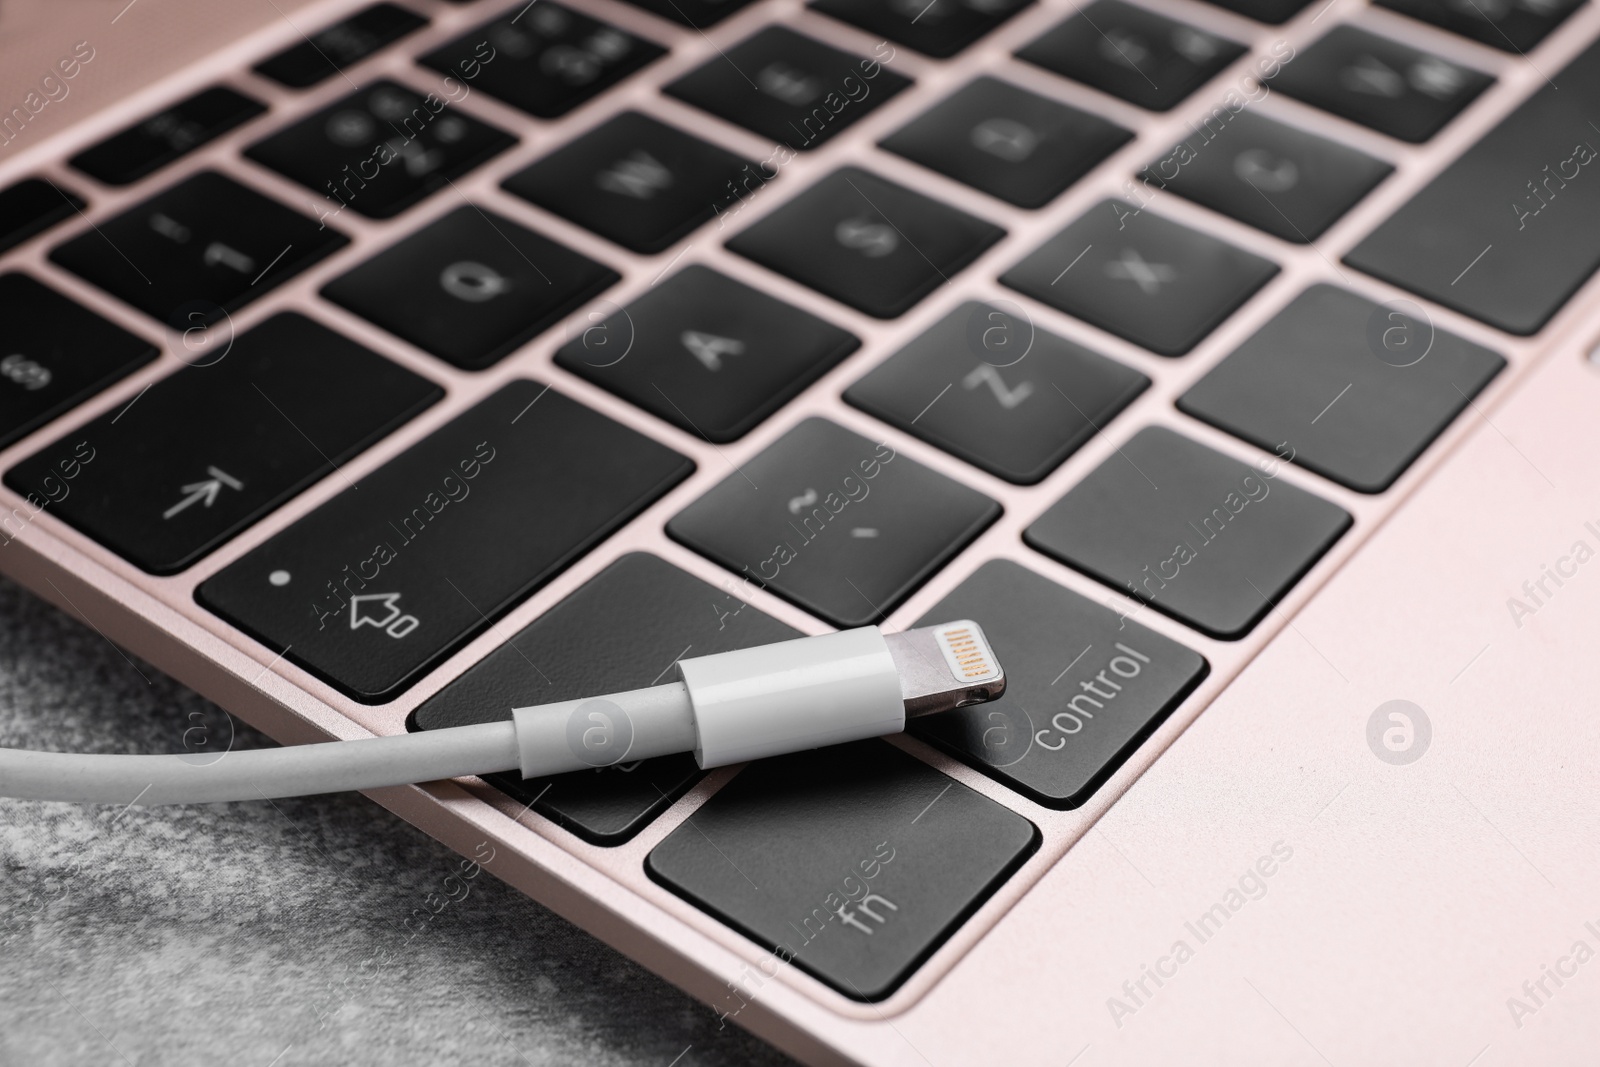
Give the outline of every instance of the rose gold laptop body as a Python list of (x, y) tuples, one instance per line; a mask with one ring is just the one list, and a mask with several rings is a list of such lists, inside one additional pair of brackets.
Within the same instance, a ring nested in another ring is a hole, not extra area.
[[(627, 107), (644, 107), (754, 160), (766, 155), (759, 137), (657, 94), (657, 87), (774, 18), (866, 54), (874, 39), (786, 0), (756, 4), (701, 35), (609, 0), (570, 0), (572, 6), (671, 46), (672, 55), (560, 123), (537, 123), (481, 92), (461, 106), (519, 135), (517, 147), (458, 183), (462, 194), (625, 272), (607, 299), (624, 305), (672, 263), (706, 262), (856, 332), (863, 347), (747, 436), (720, 449), (655, 419), (551, 363), (552, 352), (586, 321), (582, 311), (487, 371), (468, 374), (426, 357), (315, 294), (324, 281), (459, 202), (444, 193), (386, 223), (343, 214), (353, 245), (233, 316), (240, 331), (282, 309), (308, 306), (342, 333), (447, 387), (449, 397), (345, 467), (357, 480), (512, 378), (531, 375), (694, 459), (698, 471), (390, 705), (357, 704), (198, 606), (195, 586), (345, 487), (328, 477), (179, 576), (151, 577), (46, 513), (0, 553), (5, 573), (286, 744), (402, 731), (408, 712), (621, 555), (642, 548), (717, 585), (727, 574), (663, 534), (665, 521), (800, 420), (820, 413), (999, 499), (1005, 516), (889, 617), (888, 627), (909, 624), (989, 558), (1010, 558), (1195, 649), (1212, 665), (1207, 679), (1081, 809), (1051, 811), (914, 739), (894, 743), (1036, 824), (1042, 847), (886, 1001), (857, 1003), (790, 966), (646, 877), (643, 857), (733, 775), (715, 771), (624, 846), (591, 846), (475, 779), (377, 791), (373, 798), (465, 855), (491, 841), (495, 873), (725, 1014), (809, 1064), (1560, 1064), (1594, 1062), (1600, 1038), (1600, 964), (1579, 960), (1578, 941), (1600, 949), (1600, 729), (1600, 568), (1581, 569), (1531, 618), (1515, 619), (1506, 602), (1600, 520), (1600, 370), (1588, 358), (1600, 337), (1600, 280), (1592, 279), (1538, 336), (1518, 339), (1431, 304), (1435, 324), (1505, 355), (1510, 366), (1386, 493), (1365, 497), (1291, 467), (1281, 476), (1345, 507), (1356, 523), (1261, 626), (1240, 642), (1212, 641), (1024, 547), (1019, 532), (1141, 425), (1162, 424), (1250, 463), (1262, 453), (1175, 410), (1173, 400), (1312, 281), (1336, 282), (1379, 301), (1411, 295), (1339, 265), (1342, 254), (1600, 33), (1600, 8), (1585, 6), (1525, 58), (1492, 50), (1352, 0), (1313, 5), (1282, 27), (1265, 27), (1193, 0), (1150, 0), (1150, 5), (1268, 52), (1278, 40), (1304, 45), (1329, 21), (1353, 18), (1493, 73), (1498, 82), (1430, 144), (1409, 148), (1272, 93), (1259, 110), (1394, 163), (1398, 173), (1312, 246), (1291, 246), (1171, 195), (1159, 198), (1162, 213), (1279, 262), (1282, 272), (1185, 359), (1165, 360), (1041, 305), (1028, 305), (1038, 324), (1135, 366), (1155, 383), (1117, 422), (1035, 487), (1005, 484), (842, 403), (842, 389), (965, 299), (1014, 297), (994, 277), (1123, 181), (1212, 107), (1232, 73), (1157, 117), (1009, 58), (1075, 5), (1036, 3), (949, 64), (901, 48), (893, 64), (917, 85), (790, 169), (790, 191), (850, 160), (1006, 227), (1008, 237), (902, 319), (875, 321), (733, 256), (702, 231), (657, 257), (633, 256), (500, 190), (498, 182), (559, 142)], [(0, 101), (20, 100), (80, 40), (97, 57), (17, 140), (0, 150), (0, 187), (30, 173), (88, 185), (63, 162), (72, 153), (209, 83), (229, 84), (296, 116), (348, 91), (337, 78), (299, 95), (249, 72), (252, 63), (360, 6), (344, 0), (207, 3), (196, 0), (3, 0), (0, 4)], [(1123, 123), (1139, 136), (1041, 212), (1015, 210), (872, 146), (979, 70), (1003, 68), (1013, 81)], [(426, 89), (439, 79), (412, 58), (508, 5), (411, 2), (433, 25), (357, 68)], [(157, 187), (207, 167), (223, 171), (309, 215), (310, 193), (238, 154), (257, 127), (223, 136), (164, 171)], [(91, 224), (82, 218), (4, 258), (116, 323), (150, 336), (139, 314), (45, 259), (49, 246)], [(1397, 698), (1423, 707), (1433, 726), (1426, 757), (1402, 767), (1377, 759), (1366, 738), (1371, 712)], [(169, 345), (160, 359), (0, 454), (4, 468), (78, 424), (120, 406), (179, 365)], [(1223, 928), (1197, 938), (1194, 921), (1267, 867)], [(782, 600), (753, 589), (752, 604), (807, 633), (826, 627)], [(91, 218), (109, 217), (152, 190), (96, 188)]]

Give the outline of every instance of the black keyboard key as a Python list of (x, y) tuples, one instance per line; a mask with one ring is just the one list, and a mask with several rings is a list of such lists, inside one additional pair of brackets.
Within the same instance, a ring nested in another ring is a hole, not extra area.
[(1374, 0), (1380, 5), (1508, 52), (1522, 53), (1533, 48), (1582, 4), (1583, 0)]
[(1209, 119), (1193, 136), (1147, 166), (1140, 176), (1147, 185), (1168, 190), (1291, 242), (1311, 243), (1394, 170), (1392, 166), (1360, 152), (1247, 111), (1230, 116), (1226, 109), (1218, 109), (1217, 118)]
[(116, 186), (132, 184), (268, 110), (263, 103), (227, 87), (216, 86), (200, 92), (78, 153), (69, 160), (74, 168), (106, 184)]
[(1272, 86), (1289, 96), (1406, 142), (1419, 143), (1428, 140), (1495, 81), (1491, 76), (1347, 24), (1336, 27), (1286, 64)]
[[(685, 656), (700, 656), (799, 637), (799, 632), (745, 604), (726, 589), (715, 588), (650, 554), (635, 553), (623, 556), (412, 713), (408, 728), (426, 730), (510, 719), (513, 708), (644, 688), (673, 679), (672, 665)], [(593, 844), (622, 845), (675, 801), (702, 775), (691, 753), (685, 753), (525, 781), (519, 774), (494, 774), (486, 779), (516, 800)]]
[(1384, 306), (1330, 285), (1317, 285), (1300, 296), (1184, 394), (1177, 403), (1181, 409), (1270, 451), (1288, 441), (1296, 462), (1362, 493), (1385, 491), (1506, 364), (1497, 354), (1436, 328), (1395, 305)]
[(1035, 326), (1015, 309), (968, 301), (845, 391), (846, 401), (973, 464), (1017, 484), (1035, 484), (1081, 446), (1150, 384), (1145, 376)]
[(87, 204), (78, 196), (44, 179), (29, 177), (0, 191), (0, 254), (63, 221), (78, 214)]
[(443, 73), (465, 79), (478, 88), (534, 116), (547, 119), (562, 116), (667, 52), (664, 48), (548, 0), (538, 0), (479, 27), (419, 59), (422, 64)]
[(781, 26), (770, 26), (666, 86), (662, 91), (795, 151), (809, 150), (821, 145), (912, 84), (911, 80), (884, 68), (877, 57), (860, 57), (834, 48)]
[[(1215, 638), (1234, 641), (1248, 633), (1350, 526), (1350, 516), (1336, 505), (1277, 479), (1281, 465), (1275, 458), (1249, 465), (1214, 451), (1163, 427), (1148, 427), (1135, 435), (1025, 530), (1024, 538), (1031, 546)], [(1294, 446), (1291, 440), (1280, 455), (1287, 456)]]
[(1000, 514), (1000, 506), (985, 496), (861, 436), (819, 417), (799, 424), (667, 523), (668, 534), (742, 576), (843, 628), (878, 622)]
[(504, 188), (634, 251), (651, 254), (662, 251), (723, 210), (731, 201), (764, 184), (768, 176), (737, 156), (641, 114), (626, 111), (506, 180)]
[(468, 204), (451, 212), (324, 286), (322, 295), (438, 357), (465, 369), (484, 369), (499, 360), (620, 279), (614, 271), (504, 218)]
[(391, 81), (380, 81), (247, 148), (244, 155), (289, 177), (337, 204), (333, 215), (347, 207), (371, 218), (390, 218), (515, 144), (515, 136), (458, 112), (430, 93), (426, 99), (439, 102), (431, 107), (422, 95)]
[(731, 250), (873, 316), (885, 319), (899, 316), (963, 268), (1004, 235), (1003, 229), (860, 169), (848, 166), (832, 173), (726, 243)]
[(704, 266), (692, 265), (643, 294), (624, 310), (583, 332), (556, 353), (557, 364), (610, 390), (663, 419), (717, 444), (731, 441), (743, 435), (859, 346), (858, 338), (841, 329)]
[(291, 88), (302, 89), (318, 84), (428, 24), (428, 19), (392, 3), (376, 3), (259, 63), (253, 68), (257, 73)]
[(196, 595), (205, 606), (358, 701), (386, 703), (692, 471), (690, 460), (536, 382), (520, 379), (509, 384), (202, 584)]
[(980, 77), (880, 143), (881, 147), (1025, 209), (1042, 207), (1133, 137), (1132, 133), (1106, 120), (989, 77)]
[(0, 322), (5, 322), (5, 341), (0, 356), (0, 448), (4, 448), (41, 425), (92, 396), (156, 358), (158, 349), (25, 275), (10, 273), (0, 276)]
[(890, 995), (1037, 847), (1038, 833), (1029, 821), (884, 742), (876, 739), (752, 763), (651, 851), (645, 863), (651, 877), (776, 954), (777, 960), (803, 969), (853, 999), (876, 1001)]
[(214, 322), (261, 296), (348, 243), (347, 238), (218, 173), (206, 171), (195, 175), (50, 251), (50, 259), (172, 327), (185, 330)]
[(1170, 109), (1247, 51), (1241, 45), (1119, 0), (1097, 0), (1016, 53), (1019, 58), (1156, 112)]
[(1164, 356), (1180, 356), (1191, 349), (1279, 271), (1273, 263), (1122, 201), (1103, 201), (1002, 276), (1003, 284)]
[(7, 471), (5, 483), (21, 492), (38, 492), (61, 460), (87, 445), (95, 455), (72, 484), (70, 496), (53, 504), (53, 513), (145, 570), (161, 575), (178, 572), (443, 396), (441, 388), (300, 315), (285, 312), (240, 335), (226, 354), (208, 365), (192, 365), (160, 381), (119, 411), (108, 412)]
[(697, 29), (707, 28), (748, 5), (753, 0), (623, 0), (630, 4), (663, 17)]
[(924, 616), (917, 626), (966, 617), (978, 621), (1006, 671), (1007, 691), (998, 701), (911, 720), (909, 731), (1046, 806), (1067, 810), (1081, 806), (1209, 672), (1202, 656), (1011, 561), (995, 560), (984, 565)]
[(969, 46), (1030, 4), (1033, 0), (811, 0), (811, 7), (882, 37), (938, 58), (949, 58)]
[(1600, 43), (1588, 48), (1461, 156), (1346, 256), (1347, 263), (1510, 333), (1524, 335), (1538, 332), (1600, 265), (1600, 186), (1592, 170), (1600, 140), (1588, 126), (1600, 97)]

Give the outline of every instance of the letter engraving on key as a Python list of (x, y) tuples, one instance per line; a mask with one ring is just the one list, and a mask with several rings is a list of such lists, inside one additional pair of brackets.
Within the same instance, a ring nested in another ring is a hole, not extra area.
[(1105, 271), (1108, 276), (1133, 282), (1146, 294), (1153, 295), (1159, 293), (1163, 283), (1175, 281), (1178, 273), (1168, 264), (1146, 262), (1136, 249), (1125, 249), (1119, 259), (1106, 264)]
[(53, 377), (47, 368), (19, 353), (13, 353), (0, 360), (0, 375), (28, 391), (36, 391), (48, 386)]
[(835, 229), (836, 240), (844, 247), (856, 250), (868, 258), (880, 258), (890, 255), (898, 248), (899, 236), (891, 226), (865, 218), (857, 217), (841, 221)]
[(208, 477), (204, 480), (191, 483), (182, 487), (182, 491), (186, 496), (163, 512), (163, 518), (169, 520), (197, 502), (202, 502), (204, 507), (210, 508), (217, 498), (224, 486), (237, 491), (244, 489), (243, 483), (214, 466), (208, 466), (206, 470)]
[(762, 68), (755, 77), (759, 90), (791, 106), (802, 107), (816, 99), (820, 91), (816, 81), (801, 71), (782, 63), (774, 62)]
[(638, 150), (596, 175), (596, 184), (603, 190), (641, 200), (650, 200), (673, 184), (673, 177), (669, 169), (647, 152)]
[(252, 258), (221, 242), (214, 241), (208, 245), (203, 255), (203, 262), (208, 266), (221, 264), (242, 274), (250, 274), (255, 268), (255, 262)]
[(787, 506), (789, 511), (793, 514), (798, 515), (807, 508), (817, 503), (819, 498), (815, 489), (809, 487), (803, 494), (790, 499)]
[(1110, 62), (1120, 64), (1139, 71), (1141, 62), (1150, 59), (1150, 49), (1140, 37), (1117, 28), (1113, 28), (1108, 32), (1101, 35), (1101, 40), (1098, 47), (1103, 58)]
[(697, 360), (709, 370), (714, 371), (720, 370), (722, 366), (722, 355), (742, 355), (745, 351), (745, 344), (739, 340), (693, 330), (685, 330), (680, 337), (681, 342)]
[(974, 127), (971, 134), (971, 142), (977, 148), (1007, 162), (1022, 162), (1031, 156), (1039, 144), (1039, 137), (1032, 129), (1018, 121), (1006, 118), (991, 118)]
[(1340, 81), (1352, 91), (1394, 99), (1404, 96), (1404, 82), (1400, 74), (1374, 56), (1364, 54), (1353, 63), (1340, 72)]
[(1292, 189), (1299, 183), (1299, 172), (1293, 161), (1260, 149), (1250, 149), (1239, 154), (1234, 161), (1234, 172), (1244, 182), (1265, 193), (1282, 193)]
[(446, 293), (458, 299), (471, 303), (484, 303), (508, 291), (511, 287), (511, 280), (488, 266), (474, 261), (459, 261), (449, 265), (440, 273), (439, 284)]
[(163, 213), (158, 212), (151, 215), (148, 220), (151, 229), (177, 243), (185, 243), (190, 239), (191, 231), (185, 226)]
[(1014, 388), (1008, 387), (995, 367), (987, 363), (981, 363), (963, 379), (963, 387), (970, 391), (986, 383), (1003, 409), (1010, 410), (1015, 408), (1033, 395), (1034, 387), (1031, 381), (1024, 381)]

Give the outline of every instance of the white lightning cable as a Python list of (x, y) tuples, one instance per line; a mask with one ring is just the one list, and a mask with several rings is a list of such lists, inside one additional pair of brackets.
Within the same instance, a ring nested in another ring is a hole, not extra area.
[(0, 797), (70, 802), (152, 805), (266, 799), (381, 787), (516, 770), (527, 779), (690, 750), (704, 769), (898, 732), (908, 717), (996, 699), (1005, 689), (1005, 676), (976, 622), (964, 621), (890, 634), (868, 627), (679, 661), (680, 680), (645, 689), (513, 710), (513, 719), (417, 733), (231, 753), (222, 758), (169, 755), (70, 754), (0, 748)]

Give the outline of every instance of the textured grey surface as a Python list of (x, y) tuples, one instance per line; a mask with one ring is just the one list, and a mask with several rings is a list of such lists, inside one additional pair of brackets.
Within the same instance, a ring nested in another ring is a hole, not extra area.
[[(732, 1025), (720, 1030), (714, 1013), (485, 872), (471, 881), (461, 900), (454, 854), (358, 794), (259, 803), (127, 810), (0, 800), (0, 1064), (184, 1065), (189, 1064), (626, 1064), (631, 1065), (788, 1064), (782, 1055)], [(0, 745), (72, 751), (166, 752), (226, 743), (230, 720), (211, 704), (11, 583), (0, 580)], [(238, 722), (234, 748), (272, 744)]]

